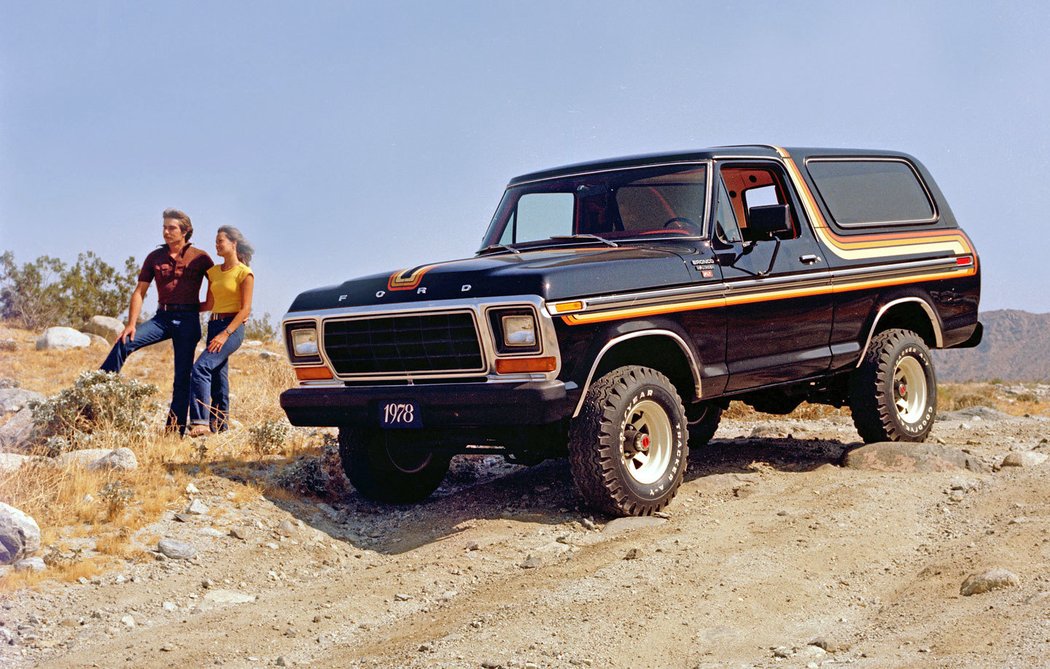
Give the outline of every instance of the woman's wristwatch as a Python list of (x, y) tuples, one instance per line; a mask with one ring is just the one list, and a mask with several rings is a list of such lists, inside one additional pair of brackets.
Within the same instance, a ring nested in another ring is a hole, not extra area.
[(224, 331), (227, 336), (227, 337), (232, 336), (233, 332), (232, 333), (229, 329), (225, 329)]

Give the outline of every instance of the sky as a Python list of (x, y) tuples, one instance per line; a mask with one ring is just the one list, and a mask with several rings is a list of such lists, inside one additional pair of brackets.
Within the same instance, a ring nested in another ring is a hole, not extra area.
[(116, 267), (131, 255), (139, 262), (161, 241), (161, 210), (183, 208), (195, 222), (194, 242), (214, 255), (213, 238), (219, 225), (237, 225), (255, 245), (256, 313), (280, 318), (298, 292), (360, 276), (473, 255), (510, 177), (535, 170), (599, 158), (744, 143), (886, 149), (908, 151), (928, 167), (982, 257), (983, 310), (1011, 308), (1050, 313), (1049, 188), (1039, 175), (1050, 173), (1050, 3), (886, 2), (390, 2), (19, 2), (0, 0), (0, 250), (11, 250), (20, 264), (45, 254), (70, 261), (90, 249)]

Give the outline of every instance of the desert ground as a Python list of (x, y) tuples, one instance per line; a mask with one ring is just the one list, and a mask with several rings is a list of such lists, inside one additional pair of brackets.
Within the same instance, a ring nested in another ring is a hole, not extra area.
[[(846, 457), (862, 446), (846, 411), (804, 406), (786, 418), (766, 415), (733, 405), (710, 446), (692, 451), (685, 483), (666, 512), (650, 518), (615, 519), (593, 514), (577, 497), (565, 459), (526, 468), (509, 465), (496, 456), (460, 456), (441, 489), (427, 502), (412, 506), (379, 506), (360, 497), (339, 476), (329, 430), (292, 430), (275, 450), (252, 446), (252, 426), (281, 419), (275, 397), (293, 378), (277, 346), (248, 346), (232, 360), (234, 430), (196, 441), (160, 435), (160, 407), (147, 435), (108, 444), (132, 447), (139, 459), (135, 471), (90, 472), (68, 467), (27, 466), (0, 476), (0, 500), (26, 511), (41, 524), (44, 571), (5, 571), (0, 578), (0, 667), (656, 667), (1050, 667), (1050, 461), (1050, 385), (988, 384), (941, 387), (941, 414), (927, 447), (879, 461)], [(105, 348), (36, 352), (32, 333), (3, 328), (0, 335), (17, 341), (17, 351), (3, 354), (0, 375), (32, 390), (52, 395), (103, 359)], [(158, 406), (170, 390), (170, 351), (155, 347), (131, 358), (124, 375), (156, 383)], [(972, 595), (961, 594), (968, 577), (995, 569), (1009, 572), (998, 588)], [(163, 540), (185, 551), (160, 551)]]

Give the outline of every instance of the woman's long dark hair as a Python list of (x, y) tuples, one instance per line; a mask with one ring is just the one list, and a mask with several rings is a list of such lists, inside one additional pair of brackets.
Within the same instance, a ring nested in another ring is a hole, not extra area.
[(231, 226), (222, 226), (218, 228), (217, 232), (225, 235), (229, 240), (235, 244), (237, 257), (240, 262), (249, 266), (254, 253), (254, 248), (246, 239), (238, 228)]

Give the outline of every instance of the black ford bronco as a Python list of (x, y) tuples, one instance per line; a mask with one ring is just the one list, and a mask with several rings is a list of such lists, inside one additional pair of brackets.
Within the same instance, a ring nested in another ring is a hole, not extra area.
[(763, 412), (785, 414), (804, 401), (849, 407), (862, 439), (922, 441), (934, 422), (937, 390), (930, 349), (978, 345), (979, 257), (927, 170), (910, 155), (880, 151), (738, 146), (607, 160), (531, 173), (511, 180), (475, 257), (421, 266), (304, 292), (295, 299), (281, 326), (299, 385), (281, 394), (281, 405), (295, 426), (338, 426), (342, 467), (361, 495), (390, 503), (423, 500), (441, 483), (454, 453), (496, 453), (523, 465), (567, 454), (578, 489), (589, 504), (612, 515), (648, 515), (668, 505), (683, 480), (689, 450), (711, 440), (727, 402), (736, 398)]

